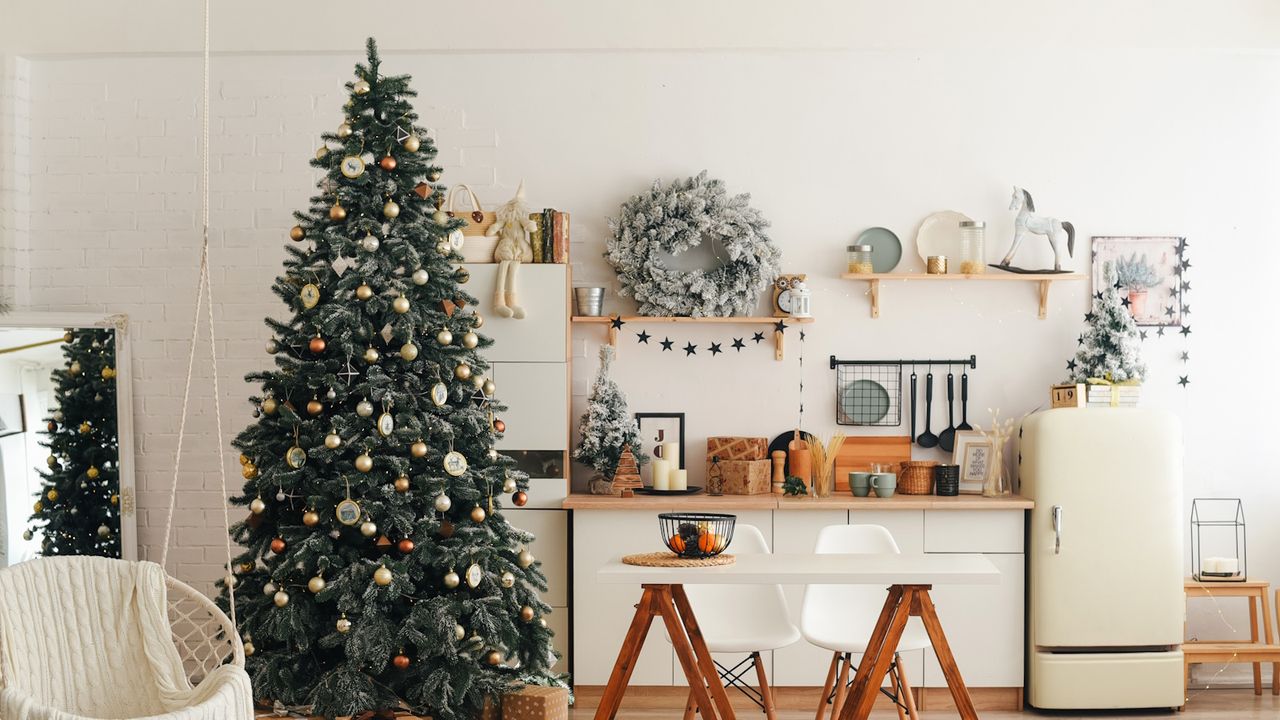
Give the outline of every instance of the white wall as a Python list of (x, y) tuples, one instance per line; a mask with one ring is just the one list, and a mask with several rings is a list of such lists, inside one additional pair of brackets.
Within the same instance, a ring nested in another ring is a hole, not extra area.
[[(1279, 225), (1280, 63), (1276, 4), (1259, 2), (822, 3), (498, 3), (371, 12), (363, 23), (340, 22), (314, 3), (215, 3), (213, 89), (214, 282), (228, 433), (249, 422), (243, 373), (265, 365), (263, 316), (282, 312), (267, 288), (279, 267), (290, 210), (303, 206), (317, 177), (307, 165), (322, 132), (340, 122), (341, 89), (368, 33), (383, 37), (388, 71), (414, 74), (420, 111), (439, 136), (447, 183), (472, 182), (487, 202), (500, 202), (524, 178), (533, 203), (573, 211), (575, 281), (612, 283), (601, 258), (606, 216), (652, 180), (710, 170), (736, 192), (749, 190), (783, 250), (785, 270), (809, 273), (817, 318), (805, 345), (806, 425), (831, 433), (833, 379), (825, 358), (977, 354), (970, 420), (982, 421), (989, 406), (1020, 415), (1047, 402), (1046, 385), (1061, 378), (1087, 305), (1088, 283), (1054, 287), (1048, 320), (1038, 320), (1031, 286), (890, 286), (882, 289), (882, 318), (869, 320), (863, 285), (837, 280), (846, 241), (867, 225), (893, 227), (907, 244), (906, 269), (921, 269), (910, 248), (916, 225), (930, 211), (953, 208), (988, 221), (989, 253), (1001, 254), (1012, 223), (1006, 206), (1012, 183), (1031, 189), (1041, 210), (1074, 221), (1079, 234), (1184, 234), (1190, 239), (1192, 336), (1148, 340), (1144, 349), (1152, 370), (1145, 403), (1179, 412), (1188, 428), (1186, 496), (1238, 495), (1246, 499), (1254, 575), (1280, 580), (1280, 532), (1268, 519), (1280, 504), (1266, 439), (1280, 432), (1260, 392), (1268, 386), (1261, 368), (1278, 351), (1270, 310)], [(196, 3), (103, 3), (105, 14), (66, 20), (64, 2), (24, 2), (0, 33), (6, 59), (0, 117), (30, 116), (30, 184), (0, 199), (0, 240), (30, 224), (29, 253), (16, 240), (0, 243), (6, 263), (30, 263), (10, 285), (31, 309), (126, 311), (136, 327), (140, 534), (145, 556), (156, 557), (185, 367), (197, 254), (198, 8)], [(783, 364), (762, 347), (736, 355), (684, 357), (635, 344), (627, 326), (617, 375), (636, 410), (686, 411), (693, 469), (702, 466), (696, 446), (709, 434), (774, 434), (794, 425), (799, 375), (793, 335)], [(194, 387), (197, 410), (175, 552), (180, 576), (211, 579), (221, 558), (221, 515), (207, 381)], [(576, 393), (586, 393), (599, 334), (576, 332)], [(680, 331), (670, 336), (703, 345), (729, 333)], [(1207, 609), (1192, 629), (1217, 635), (1217, 613)], [(27, 162), (20, 149), (0, 157), (4, 170)], [(0, 148), (21, 134), (0, 123)], [(524, 16), (494, 23), (495, 7)], [(1071, 265), (1086, 268), (1087, 243)], [(234, 454), (222, 453), (236, 483)], [(1046, 259), (1035, 247), (1024, 262)]]

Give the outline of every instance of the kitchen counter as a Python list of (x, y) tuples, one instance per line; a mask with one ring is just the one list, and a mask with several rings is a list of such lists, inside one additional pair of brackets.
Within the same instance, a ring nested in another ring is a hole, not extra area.
[(771, 511), (776, 510), (797, 511), (850, 510), (954, 510), (958, 511), (989, 510), (1027, 510), (1034, 506), (1030, 499), (1015, 495), (993, 498), (976, 495), (945, 496), (896, 494), (891, 498), (855, 497), (845, 492), (825, 498), (790, 497), (771, 494), (710, 496), (703, 493), (686, 496), (656, 496), (640, 495), (630, 498), (603, 495), (571, 494), (563, 501), (562, 508), (573, 510), (677, 510), (716, 512), (723, 511)]

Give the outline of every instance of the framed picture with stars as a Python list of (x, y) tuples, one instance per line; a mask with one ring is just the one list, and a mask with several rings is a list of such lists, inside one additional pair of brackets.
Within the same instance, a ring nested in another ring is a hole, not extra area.
[(1121, 300), (1139, 326), (1176, 327), (1184, 325), (1184, 317), (1189, 311), (1184, 295), (1191, 286), (1183, 274), (1191, 267), (1186, 252), (1186, 238), (1177, 236), (1093, 236), (1092, 241), (1092, 281), (1095, 294), (1104, 284), (1105, 267), (1109, 263), (1115, 275), (1114, 283), (1120, 292)]

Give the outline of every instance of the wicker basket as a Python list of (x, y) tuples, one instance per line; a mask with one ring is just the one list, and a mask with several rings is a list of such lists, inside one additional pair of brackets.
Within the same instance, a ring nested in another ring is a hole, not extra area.
[(933, 491), (934, 467), (940, 463), (933, 461), (903, 461), (901, 465), (898, 479), (897, 492), (908, 495), (930, 495)]

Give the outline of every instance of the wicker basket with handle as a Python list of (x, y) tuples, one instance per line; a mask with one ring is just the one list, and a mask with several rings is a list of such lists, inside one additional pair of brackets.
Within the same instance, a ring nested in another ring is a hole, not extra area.
[(934, 469), (939, 463), (935, 461), (905, 461), (901, 463), (897, 489), (899, 493), (910, 495), (931, 495), (933, 490)]

